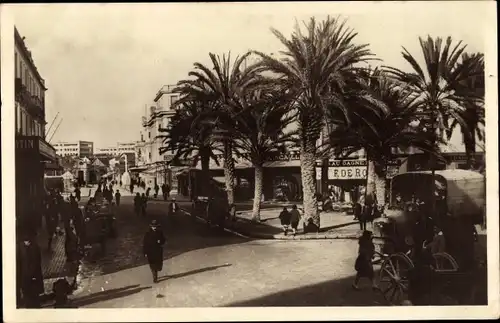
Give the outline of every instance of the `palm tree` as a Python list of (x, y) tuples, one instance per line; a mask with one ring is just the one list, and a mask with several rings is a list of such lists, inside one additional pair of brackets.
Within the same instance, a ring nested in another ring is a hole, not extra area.
[[(400, 85), (389, 78), (383, 70), (376, 69), (372, 71), (368, 69), (359, 73), (359, 84), (352, 86), (355, 99), (352, 103), (350, 95), (346, 96), (346, 101), (357, 108), (352, 109), (351, 123), (338, 125), (330, 134), (329, 144), (333, 146), (335, 153), (342, 152), (347, 155), (353, 152), (363, 149), (366, 153), (368, 161), (367, 189), (366, 194), (371, 196), (372, 191), (375, 190), (375, 195), (379, 206), (383, 207), (385, 203), (386, 189), (386, 178), (387, 164), (394, 156), (392, 151), (396, 148), (405, 150), (410, 147), (415, 147), (427, 152), (435, 153), (436, 149), (431, 140), (419, 131), (415, 131), (409, 126), (419, 106), (417, 98)], [(381, 110), (364, 109), (364, 113), (358, 113), (359, 107), (365, 104), (387, 107), (380, 113), (374, 113)], [(356, 91), (366, 91), (373, 100), (361, 102), (357, 99)]]
[(421, 113), (426, 117), (431, 119), (432, 127), (435, 131), (432, 135), (438, 140), (442, 140), (448, 127), (449, 119), (455, 119), (460, 125), (466, 127), (461, 115), (464, 113), (466, 105), (470, 102), (482, 99), (480, 94), (463, 85), (469, 83), (471, 78), (475, 78), (478, 73), (473, 59), (459, 61), (466, 47), (460, 42), (452, 47), (452, 38), (448, 37), (444, 46), (441, 38), (432, 39), (429, 35), (426, 40), (419, 38), (425, 64), (423, 68), (412, 55), (403, 47), (402, 56), (412, 66), (413, 72), (408, 73), (395, 68), (387, 67), (396, 80), (408, 85), (413, 93), (418, 98), (418, 102), (422, 109)]
[(179, 161), (192, 159), (193, 166), (197, 165), (201, 160), (202, 180), (202, 190), (201, 194), (206, 195), (209, 181), (209, 163), (212, 158), (218, 165), (218, 162), (214, 152), (218, 150), (217, 144), (212, 137), (212, 128), (201, 121), (203, 120), (202, 116), (208, 114), (211, 107), (202, 101), (185, 96), (175, 104), (180, 107), (172, 118), (167, 128), (160, 128), (159, 130), (162, 134), (157, 137), (163, 139), (163, 145), (160, 149), (160, 155), (170, 151), (174, 153), (174, 158), (169, 162), (174, 163)]
[(232, 65), (230, 53), (221, 57), (211, 53), (209, 54), (213, 67), (211, 69), (200, 63), (194, 63), (195, 69), (188, 74), (195, 79), (180, 81), (179, 86), (184, 86), (191, 96), (199, 96), (208, 97), (217, 102), (220, 112), (224, 112), (225, 115), (219, 114), (218, 119), (212, 120), (213, 125), (217, 126), (220, 130), (224, 129), (224, 132), (219, 131), (218, 136), (223, 144), (225, 182), (229, 205), (234, 203), (234, 186), (235, 172), (233, 155), (234, 151), (233, 142), (231, 134), (233, 110), (239, 106), (237, 102), (239, 94), (245, 91), (245, 88), (253, 85), (258, 82), (255, 78), (255, 74), (253, 69), (242, 70), (242, 64), (251, 53), (236, 58)]
[(346, 114), (348, 109), (343, 102), (342, 93), (346, 80), (352, 76), (356, 64), (364, 62), (373, 56), (366, 45), (354, 45), (353, 40), (357, 34), (345, 26), (345, 21), (329, 17), (319, 25), (314, 18), (310, 18), (305, 35), (297, 24), (291, 38), (287, 39), (283, 34), (273, 28), (272, 31), (285, 47), (287, 51), (281, 52), (285, 57), (281, 59), (273, 57), (261, 52), (256, 52), (262, 59), (262, 67), (272, 73), (294, 96), (294, 107), (297, 111), (300, 142), (301, 171), (305, 220), (310, 218), (319, 230), (320, 221), (316, 197), (315, 172), (315, 165), (317, 149), (316, 143), (319, 138), (321, 130), (324, 125), (325, 116), (329, 114), (331, 110), (339, 110)]
[(260, 221), (260, 216), (261, 198), (263, 190), (263, 169), (264, 163), (277, 154), (282, 153), (286, 150), (286, 144), (295, 140), (295, 131), (285, 131), (284, 129), (294, 120), (295, 116), (290, 110), (290, 100), (286, 98), (286, 94), (271, 86), (266, 88), (256, 88), (241, 97), (242, 108), (238, 113), (234, 115), (234, 121), (236, 125), (232, 132), (236, 150), (244, 152), (240, 156), (252, 163), (254, 167), (255, 173), (254, 201), (253, 205), (252, 218), (255, 221)]
[(466, 165), (469, 170), (473, 167), (473, 156), (476, 151), (476, 146), (478, 142), (484, 142), (485, 136), (484, 132), (485, 120), (484, 97), (485, 86), (484, 69), (484, 55), (480, 53), (473, 54), (463, 53), (461, 62), (458, 68), (462, 65), (470, 66), (472, 71), (471, 76), (463, 81), (460, 92), (473, 92), (473, 95), (463, 95), (469, 99), (464, 101), (465, 109), (459, 112), (457, 117), (452, 119), (452, 121), (447, 132), (447, 139), (450, 140), (454, 129), (459, 125), (462, 135), (462, 139), (465, 146), (467, 161)]

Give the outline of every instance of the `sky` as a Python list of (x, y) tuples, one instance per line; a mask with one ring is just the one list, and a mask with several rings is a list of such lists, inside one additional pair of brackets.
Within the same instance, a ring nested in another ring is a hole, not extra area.
[(16, 26), (25, 40), (39, 71), (46, 81), (46, 119), (49, 125), (58, 112), (63, 121), (52, 141), (90, 140), (97, 147), (115, 146), (117, 142), (140, 140), (141, 117), (147, 105), (151, 105), (157, 91), (165, 84), (174, 84), (185, 78), (195, 62), (208, 63), (210, 51), (219, 55), (230, 51), (235, 56), (251, 49), (272, 53), (284, 49), (270, 30), (271, 26), (289, 37), (297, 21), (308, 20), (312, 15), (320, 20), (329, 15), (345, 18), (349, 27), (359, 33), (354, 41), (360, 44), (369, 43), (371, 51), (387, 65), (408, 69), (401, 55), (402, 46), (421, 58), (418, 36), (448, 37), (463, 41), (471, 52), (484, 51), (485, 31), (493, 26), (487, 26), (485, 17), (491, 9), (482, 2), (434, 2), (416, 2), (372, 3), (368, 2), (340, 3), (217, 3), (129, 4), (50, 4), (10, 5)]

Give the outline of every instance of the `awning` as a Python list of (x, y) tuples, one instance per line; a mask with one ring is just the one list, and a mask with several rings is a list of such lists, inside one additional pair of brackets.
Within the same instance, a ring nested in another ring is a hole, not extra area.
[(139, 172), (143, 171), (147, 169), (147, 166), (134, 166), (136, 167), (131, 167), (127, 169), (131, 172)]

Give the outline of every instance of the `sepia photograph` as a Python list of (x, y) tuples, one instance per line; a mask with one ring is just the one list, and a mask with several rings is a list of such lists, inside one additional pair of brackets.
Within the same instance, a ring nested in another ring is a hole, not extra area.
[(500, 314), (498, 188), (498, 114), (496, 16), (495, 1), (326, 2), (42, 4), (2, 4), (0, 24), (2, 131), (2, 192), (3, 306), (6, 322), (252, 320), (498, 318)]

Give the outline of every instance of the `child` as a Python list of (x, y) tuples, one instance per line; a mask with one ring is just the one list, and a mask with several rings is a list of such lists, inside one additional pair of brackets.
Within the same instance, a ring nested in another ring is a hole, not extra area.
[(375, 251), (375, 247), (372, 241), (372, 232), (365, 230), (359, 240), (359, 249), (358, 256), (355, 263), (355, 269), (357, 272), (355, 280), (352, 286), (354, 289), (359, 290), (358, 286), (359, 280), (363, 277), (368, 278), (372, 283), (372, 289), (379, 289), (374, 280), (374, 273), (372, 261)]
[(285, 206), (279, 216), (281, 224), (283, 227), (284, 234), (285, 236), (287, 235), (288, 227), (290, 226), (291, 220), (291, 215), (288, 211), (286, 207)]

